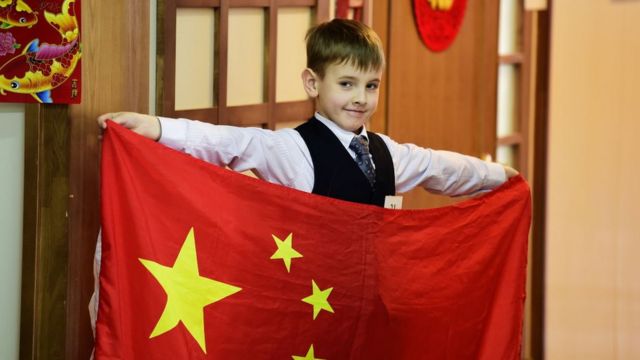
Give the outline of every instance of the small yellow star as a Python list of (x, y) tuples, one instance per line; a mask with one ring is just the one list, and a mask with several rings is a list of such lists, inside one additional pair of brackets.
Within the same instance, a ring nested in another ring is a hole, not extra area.
[(274, 254), (272, 255), (270, 259), (282, 259), (288, 272), (290, 272), (291, 262), (292, 258), (299, 258), (304, 257), (292, 247), (292, 233), (290, 233), (284, 241), (273, 235), (272, 236), (278, 248)]
[(143, 265), (147, 268), (160, 284), (168, 296), (164, 310), (149, 338), (160, 335), (174, 328), (181, 322), (198, 343), (204, 353), (206, 353), (206, 345), (205, 340), (203, 307), (216, 302), (241, 290), (237, 287), (200, 276), (198, 268), (196, 248), (193, 228), (191, 228), (179, 253), (172, 267), (165, 266), (150, 260), (139, 259)]
[(315, 320), (318, 314), (321, 310), (325, 310), (334, 313), (334, 311), (328, 301), (328, 297), (333, 289), (334, 288), (329, 288), (321, 291), (313, 279), (312, 282), (312, 295), (311, 295), (301, 300), (313, 306), (313, 319)]
[(315, 358), (314, 352), (313, 345), (312, 343), (307, 353), (304, 357), (298, 356), (292, 356), (293, 360), (323, 360), (325, 359)]

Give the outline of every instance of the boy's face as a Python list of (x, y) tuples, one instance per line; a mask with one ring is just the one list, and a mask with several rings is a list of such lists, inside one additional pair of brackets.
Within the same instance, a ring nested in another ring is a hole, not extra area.
[(326, 69), (324, 78), (321, 78), (310, 69), (306, 69), (303, 73), (303, 80), (305, 89), (310, 97), (315, 98), (317, 112), (334, 122), (343, 129), (357, 133), (363, 125), (373, 114), (377, 107), (382, 70), (361, 70), (349, 63), (329, 65)]

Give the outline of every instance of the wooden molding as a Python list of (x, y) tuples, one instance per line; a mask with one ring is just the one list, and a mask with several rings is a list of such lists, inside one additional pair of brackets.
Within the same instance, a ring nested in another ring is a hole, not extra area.
[(532, 359), (544, 360), (545, 302), (546, 228), (547, 162), (548, 142), (549, 81), (550, 71), (551, 28), (552, 6), (551, 0), (549, 0), (549, 10), (537, 12), (537, 43), (536, 70), (535, 74), (536, 84), (534, 96), (535, 112), (534, 169), (533, 192), (532, 251), (530, 257), (532, 264), (532, 322), (530, 339), (532, 352)]

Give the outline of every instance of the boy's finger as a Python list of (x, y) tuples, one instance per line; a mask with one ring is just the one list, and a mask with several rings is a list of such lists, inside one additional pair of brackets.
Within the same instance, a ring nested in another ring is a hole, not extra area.
[(107, 125), (106, 124), (106, 120), (110, 119), (110, 113), (106, 114), (104, 114), (99, 116), (97, 119), (98, 124), (100, 128), (105, 129)]
[(99, 116), (97, 120), (99, 124), (99, 125), (102, 129), (106, 129), (107, 125), (106, 122), (107, 120), (111, 120), (115, 122), (119, 122), (115, 120), (120, 114), (121, 113), (107, 113)]

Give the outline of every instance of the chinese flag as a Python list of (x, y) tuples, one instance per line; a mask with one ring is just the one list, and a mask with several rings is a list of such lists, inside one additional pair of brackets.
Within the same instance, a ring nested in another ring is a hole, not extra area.
[(279, 186), (219, 168), (139, 136), (110, 122), (103, 141), (102, 168), (102, 208), (103, 242), (96, 348), (97, 359), (492, 359), (519, 359), (525, 287), (527, 241), (530, 217), (529, 188), (522, 178), (513, 179), (491, 193), (449, 207), (421, 210), (391, 210), (322, 197)]

